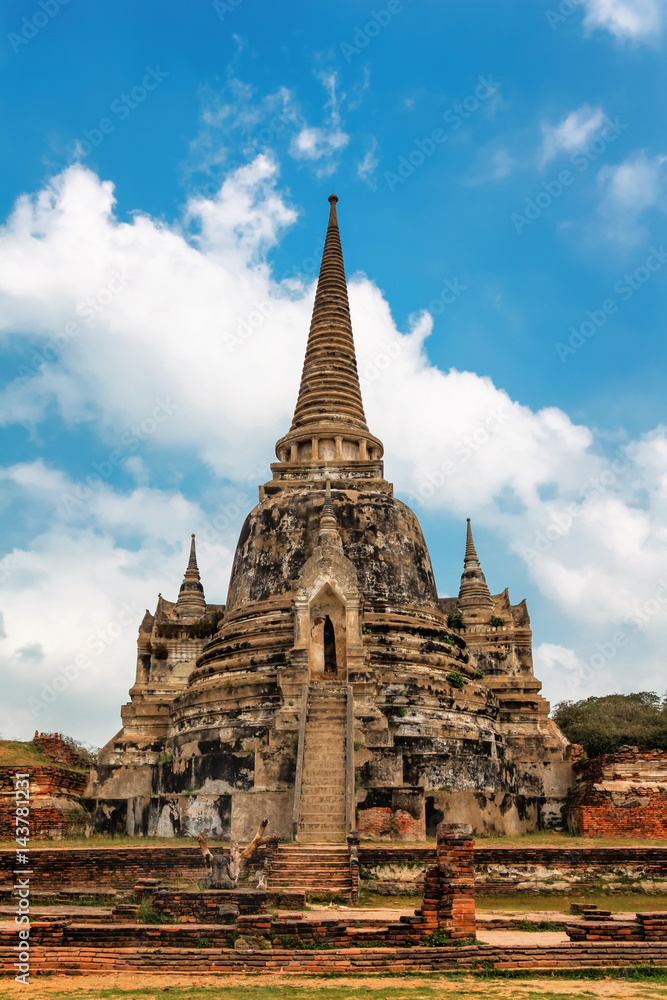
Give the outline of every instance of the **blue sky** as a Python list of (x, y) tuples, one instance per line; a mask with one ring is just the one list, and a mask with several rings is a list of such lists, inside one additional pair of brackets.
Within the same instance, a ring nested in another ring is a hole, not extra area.
[(470, 515), (490, 587), (530, 601), (538, 675), (550, 700), (641, 688), (664, 690), (666, 499), (664, 295), (667, 282), (665, 239), (665, 4), (657, 0), (402, 2), (274, 5), (258, 0), (137, 4), (15, 0), (0, 21), (1, 122), (0, 249), (1, 452), (0, 655), (10, 694), (0, 724), (3, 735), (28, 736), (34, 728), (64, 729), (99, 746), (119, 728), (118, 708), (133, 680), (135, 628), (160, 591), (174, 598), (185, 563), (190, 530), (202, 537), (200, 562), (208, 600), (223, 602), (236, 535), (292, 416), (331, 189), (336, 191), (370, 429), (386, 442), (386, 475), (421, 517), (441, 594), (455, 592), (461, 568), (465, 516)]

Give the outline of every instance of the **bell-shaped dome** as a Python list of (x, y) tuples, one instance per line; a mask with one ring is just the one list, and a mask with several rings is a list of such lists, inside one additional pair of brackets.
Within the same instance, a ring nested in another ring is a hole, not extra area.
[[(418, 520), (412, 511), (388, 492), (365, 492), (334, 490), (330, 496), (339, 529), (344, 553), (356, 569), (360, 591), (365, 601), (376, 607), (408, 605), (437, 608), (437, 594), (430, 558)], [(300, 572), (317, 545), (323, 504), (325, 500), (324, 483), (318, 489), (283, 491), (267, 497), (249, 514), (242, 528), (234, 560), (227, 602), (227, 613), (294, 591)]]

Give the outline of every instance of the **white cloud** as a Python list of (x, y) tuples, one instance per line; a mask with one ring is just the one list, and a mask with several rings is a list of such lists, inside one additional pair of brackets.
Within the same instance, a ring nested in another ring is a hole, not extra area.
[(620, 40), (648, 41), (661, 32), (665, 4), (664, 0), (584, 0), (585, 6), (584, 27), (591, 29), (604, 29)]
[[(35, 728), (74, 732), (97, 746), (111, 738), (115, 721), (134, 679), (137, 631), (147, 605), (153, 611), (158, 592), (175, 601), (188, 558), (190, 532), (198, 533), (198, 559), (208, 600), (214, 602), (227, 585), (235, 537), (245, 512), (217, 532), (199, 507), (178, 494), (140, 488), (124, 496), (102, 482), (71, 508), (63, 504), (63, 497), (77, 497), (79, 485), (58, 471), (36, 462), (12, 467), (0, 473), (3, 490), (13, 489), (21, 502), (38, 504), (49, 513), (49, 530), (35, 536), (28, 547), (16, 548), (0, 560), (0, 594), (6, 625), (0, 644), (5, 694), (0, 712), (0, 731), (28, 737)], [(133, 549), (117, 541), (118, 536), (128, 532), (142, 539), (139, 547)]]
[[(337, 127), (329, 129), (305, 126), (293, 139), (290, 145), (290, 153), (295, 159), (312, 160), (318, 160), (329, 157), (334, 153), (344, 148), (348, 144), (350, 136)], [(335, 170), (335, 164), (330, 166)]]
[(324, 107), (329, 109), (329, 121), (323, 127), (314, 127), (305, 124), (293, 138), (289, 148), (290, 155), (297, 160), (322, 161), (317, 169), (318, 176), (328, 176), (337, 170), (339, 160), (337, 154), (349, 144), (350, 136), (341, 128), (340, 100), (337, 94), (337, 74), (333, 72), (322, 72), (318, 76), (329, 97)]
[[(26, 676), (25, 647), (37, 642), (45, 653), (21, 691), (44, 682), (89, 642), (90, 632), (114, 620), (124, 599), (152, 607), (158, 590), (174, 598), (184, 567), (184, 541), (193, 530), (205, 536), (213, 502), (149, 488), (150, 472), (184, 451), (231, 481), (239, 518), (254, 505), (256, 484), (268, 478), (273, 443), (290, 426), (315, 289), (294, 280), (276, 282), (265, 257), (297, 215), (278, 191), (276, 164), (262, 155), (229, 175), (215, 198), (192, 200), (182, 224), (170, 226), (139, 214), (126, 224), (115, 217), (112, 186), (81, 167), (73, 167), (33, 197), (23, 196), (0, 236), (0, 335), (39, 369), (32, 377), (16, 377), (0, 396), (0, 414), (5, 423), (23, 422), (37, 429), (56, 412), (69, 426), (87, 422), (100, 441), (96, 486), (82, 498), (65, 472), (35, 461), (12, 466), (0, 480), (7, 501), (42, 512), (43, 528), (6, 558), (2, 599), (5, 637), (0, 646), (11, 679)], [(646, 654), (637, 675), (632, 643), (611, 662), (610, 673), (624, 689), (658, 673), (667, 636), (664, 609), (657, 597), (667, 562), (667, 431), (662, 426), (620, 447), (615, 456), (604, 457), (606, 442), (553, 406), (534, 412), (475, 372), (441, 371), (431, 364), (423, 347), (433, 325), (429, 314), (416, 315), (406, 333), (397, 329), (383, 293), (363, 275), (350, 282), (350, 297), (368, 424), (386, 443), (387, 476), (408, 500), (462, 521), (466, 515), (495, 533), (524, 562), (526, 575), (552, 605), (563, 636), (584, 628), (605, 634), (632, 619), (640, 620)], [(139, 615), (72, 690), (71, 715), (82, 706), (100, 705), (100, 678), (111, 678), (98, 719), (114, 714), (132, 678)], [(241, 522), (228, 520), (200, 557), (208, 600), (224, 602), (231, 550)], [(129, 471), (137, 484), (124, 492), (104, 463)], [(114, 272), (131, 275), (126, 285), (97, 303)], [(4, 724), (31, 728), (21, 703)], [(79, 308), (91, 297), (101, 308), (87, 321)], [(590, 653), (564, 637), (562, 646), (583, 660)], [(325, 229), (327, 205), (310, 224), (319, 235)], [(177, 407), (164, 419), (156, 399)], [(86, 738), (99, 743), (113, 734), (110, 730)], [(79, 332), (66, 338), (67, 324), (75, 320)], [(344, 239), (345, 204), (339, 206)], [(56, 711), (69, 704), (63, 692)], [(506, 581), (488, 581), (498, 591)], [(445, 590), (456, 581), (439, 580)]]
[(376, 155), (378, 144), (377, 140), (373, 138), (370, 145), (361, 161), (357, 162), (357, 176), (371, 187), (372, 190), (376, 190), (377, 185), (375, 174), (379, 163), (379, 159)]
[(603, 220), (605, 235), (625, 244), (634, 245), (647, 237), (647, 231), (641, 220), (642, 215), (650, 208), (665, 209), (664, 170), (665, 156), (648, 157), (643, 151), (639, 151), (617, 166), (604, 166), (596, 176), (602, 193), (599, 212)]
[[(200, 132), (191, 144), (184, 172), (187, 178), (203, 173), (221, 179), (224, 170), (228, 171), (262, 153), (276, 154), (286, 152), (295, 159), (311, 164), (317, 176), (328, 176), (337, 169), (341, 152), (350, 142), (350, 135), (344, 130), (341, 114), (341, 104), (351, 107), (359, 102), (358, 96), (351, 105), (345, 94), (339, 95), (337, 73), (329, 71), (316, 74), (327, 95), (323, 108), (323, 121), (315, 126), (309, 121), (293, 91), (281, 86), (275, 92), (260, 96), (253, 87), (231, 75), (220, 91), (207, 86), (201, 89), (202, 109)], [(215, 188), (210, 181), (202, 186), (204, 194), (210, 196)]]
[(570, 153), (580, 150), (587, 145), (595, 134), (601, 127), (604, 121), (604, 113), (601, 108), (594, 108), (584, 105), (578, 109), (569, 113), (556, 125), (545, 122), (541, 124), (542, 142), (539, 157), (540, 165), (545, 165), (561, 153)]

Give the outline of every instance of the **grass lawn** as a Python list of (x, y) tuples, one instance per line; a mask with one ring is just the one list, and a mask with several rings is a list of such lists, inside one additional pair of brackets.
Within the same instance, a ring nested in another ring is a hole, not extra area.
[[(48, 839), (30, 838), (30, 849), (39, 849), (70, 850), (76, 848), (97, 849), (120, 848), (142, 848), (160, 846), (174, 848), (190, 848), (197, 847), (197, 839), (190, 837), (177, 838), (155, 837), (137, 837), (102, 835), (95, 834), (88, 837), (78, 837), (59, 839)], [(16, 844), (14, 840), (6, 839), (0, 839), (0, 849), (16, 849)], [(207, 839), (208, 846), (213, 847), (229, 846), (229, 841)]]
[[(624, 847), (667, 847), (667, 839), (642, 840), (630, 838), (594, 838), (576, 837), (566, 833), (550, 832), (543, 831), (525, 835), (490, 838), (476, 838), (476, 846), (481, 847)], [(142, 847), (151, 846), (192, 847), (195, 842), (193, 838), (131, 837), (95, 834), (88, 838), (83, 837), (60, 840), (41, 840), (33, 837), (30, 845), (34, 848), (70, 849), (75, 848)], [(33, 757), (20, 761), (23, 765), (54, 764), (35, 747)], [(412, 842), (394, 842), (393, 846), (435, 849), (436, 843), (432, 838), (425, 841)], [(13, 840), (0, 840), (0, 849), (16, 847)], [(229, 841), (209, 840), (208, 844), (216, 847), (229, 846)], [(13, 745), (8, 741), (0, 741), (0, 765), (5, 764), (2, 758), (3, 748)], [(31, 744), (20, 743), (15, 745), (22, 748), (31, 748)], [(388, 842), (379, 846), (391, 847), (392, 843)], [(27, 755), (33, 754), (33, 750), (26, 750)], [(375, 846), (368, 841), (368, 846)], [(12, 767), (16, 762), (12, 759)], [(362, 842), (362, 850), (366, 842)]]
[[(642, 893), (606, 894), (599, 893), (566, 896), (553, 894), (536, 896), (526, 894), (487, 896), (476, 896), (475, 901), (476, 911), (487, 912), (494, 910), (510, 910), (522, 912), (537, 911), (545, 911), (557, 913), (568, 913), (572, 902), (597, 905), (600, 909), (608, 909), (615, 912), (667, 911), (667, 895), (647, 895)], [(416, 909), (421, 906), (423, 896), (385, 896), (362, 889), (360, 893), (359, 909), (383, 909), (387, 908)]]
[(475, 901), (476, 911), (487, 912), (491, 910), (546, 911), (557, 913), (568, 913), (571, 902), (596, 905), (601, 909), (608, 909), (614, 913), (627, 912), (667, 911), (667, 895), (647, 895), (640, 893), (607, 895), (593, 894), (570, 896), (548, 895), (543, 896), (511, 895), (476, 897)]
[(32, 742), (0, 740), (0, 766), (20, 768), (26, 766), (48, 766), (85, 773), (90, 769), (86, 765), (76, 766), (60, 764), (46, 755), (42, 749)]
[[(228, 1000), (439, 1000), (443, 997), (465, 1000), (539, 1000), (581, 1000), (592, 997), (629, 1000), (666, 997), (667, 971), (649, 968), (595, 972), (588, 970), (563, 970), (557, 974), (527, 972), (505, 973), (481, 973), (476, 975), (427, 973), (368, 976), (364, 974), (349, 976), (321, 975), (297, 979), (279, 975), (270, 979), (266, 976), (242, 978), (215, 976), (189, 977), (177, 974), (171, 977), (150, 974), (102, 977), (88, 976), (69, 979), (42, 977), (33, 980), (28, 992), (35, 998), (94, 1000), (154, 1000), (166, 996), (175, 1000), (217, 1000), (221, 998)], [(19, 996), (20, 984), (5, 980), (0, 983), (0, 997), (4, 1000)]]

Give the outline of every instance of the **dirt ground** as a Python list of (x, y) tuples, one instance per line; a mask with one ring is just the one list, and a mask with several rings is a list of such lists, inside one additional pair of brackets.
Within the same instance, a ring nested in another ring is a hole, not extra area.
[(29, 988), (8, 980), (0, 980), (0, 999), (5, 1000), (21, 997), (55, 1000), (113, 1000), (155, 1000), (159, 998), (217, 1000), (347, 1000), (456, 1000), (573, 1000), (588, 1000), (593, 997), (609, 1000), (650, 1000), (667, 997), (667, 986), (648, 983), (632, 983), (615, 980), (592, 981), (543, 979), (507, 981), (481, 980), (466, 976), (449, 977), (434, 975), (422, 977), (369, 977), (328, 979), (279, 975), (246, 977), (174, 974), (114, 974), (102, 976), (94, 974), (83, 977), (58, 976), (34, 979)]

